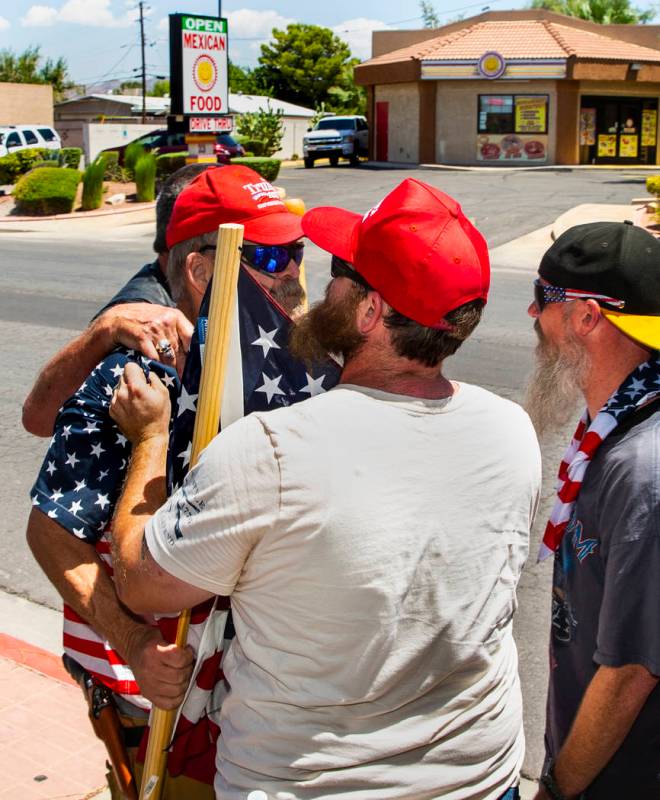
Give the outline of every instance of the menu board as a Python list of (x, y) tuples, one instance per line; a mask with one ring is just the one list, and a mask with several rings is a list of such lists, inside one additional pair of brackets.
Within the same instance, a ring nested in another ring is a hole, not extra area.
[(547, 97), (543, 96), (516, 96), (515, 101), (515, 130), (519, 133), (542, 133), (546, 131), (547, 117)]
[(623, 158), (638, 158), (638, 145), (639, 137), (636, 135), (631, 135), (625, 134), (620, 136), (619, 143), (619, 156)]
[(543, 162), (547, 160), (548, 135), (524, 135), (520, 136), (516, 134), (496, 135), (480, 135), (477, 139), (477, 161), (496, 161), (517, 162), (530, 161)]
[(657, 111), (654, 109), (644, 109), (642, 112), (641, 139), (641, 147), (652, 147), (656, 145), (657, 125)]
[(580, 145), (584, 145), (591, 146), (596, 144), (596, 108), (581, 108), (580, 113)]
[(597, 138), (598, 142), (597, 153), (598, 157), (616, 157), (616, 146), (617, 138), (616, 134), (599, 134)]

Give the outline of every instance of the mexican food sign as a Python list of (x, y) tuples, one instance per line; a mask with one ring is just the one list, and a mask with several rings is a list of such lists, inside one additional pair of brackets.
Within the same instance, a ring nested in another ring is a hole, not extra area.
[(187, 115), (215, 115), (228, 113), (228, 42), (227, 19), (179, 14), (172, 14), (170, 18), (170, 50), (172, 81), (172, 113)]

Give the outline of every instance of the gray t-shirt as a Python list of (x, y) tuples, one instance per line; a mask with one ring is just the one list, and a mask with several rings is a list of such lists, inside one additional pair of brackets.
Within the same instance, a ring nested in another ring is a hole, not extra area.
[[(555, 558), (553, 581), (552, 626), (550, 648), (550, 682), (545, 746), (550, 757), (555, 757), (566, 738), (582, 698), (599, 665), (615, 667), (638, 663), (660, 676), (660, 404), (654, 403), (617, 428), (600, 446), (586, 472), (572, 517)], [(660, 798), (660, 684), (649, 697), (619, 750), (587, 791), (587, 798), (604, 800), (633, 797), (637, 800)]]

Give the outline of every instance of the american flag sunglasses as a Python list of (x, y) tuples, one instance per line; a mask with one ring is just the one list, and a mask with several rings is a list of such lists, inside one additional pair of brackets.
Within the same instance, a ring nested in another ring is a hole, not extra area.
[(625, 301), (620, 300), (604, 295), (591, 292), (587, 292), (541, 283), (541, 279), (534, 279), (534, 301), (538, 309), (539, 313), (543, 310), (546, 304), (553, 303), (569, 302), (578, 299), (593, 299), (599, 302), (622, 310), (625, 306)]

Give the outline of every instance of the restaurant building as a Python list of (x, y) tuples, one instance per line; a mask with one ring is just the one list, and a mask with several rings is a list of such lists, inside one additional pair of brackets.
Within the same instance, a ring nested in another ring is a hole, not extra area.
[(658, 163), (658, 101), (660, 97), (660, 25), (601, 25), (542, 10), (488, 12), (435, 30), (374, 32), (373, 57), (355, 68), (356, 82), (367, 87), (371, 158), (379, 161), (463, 165), (505, 164), (510, 165), (596, 164), (649, 165)]

